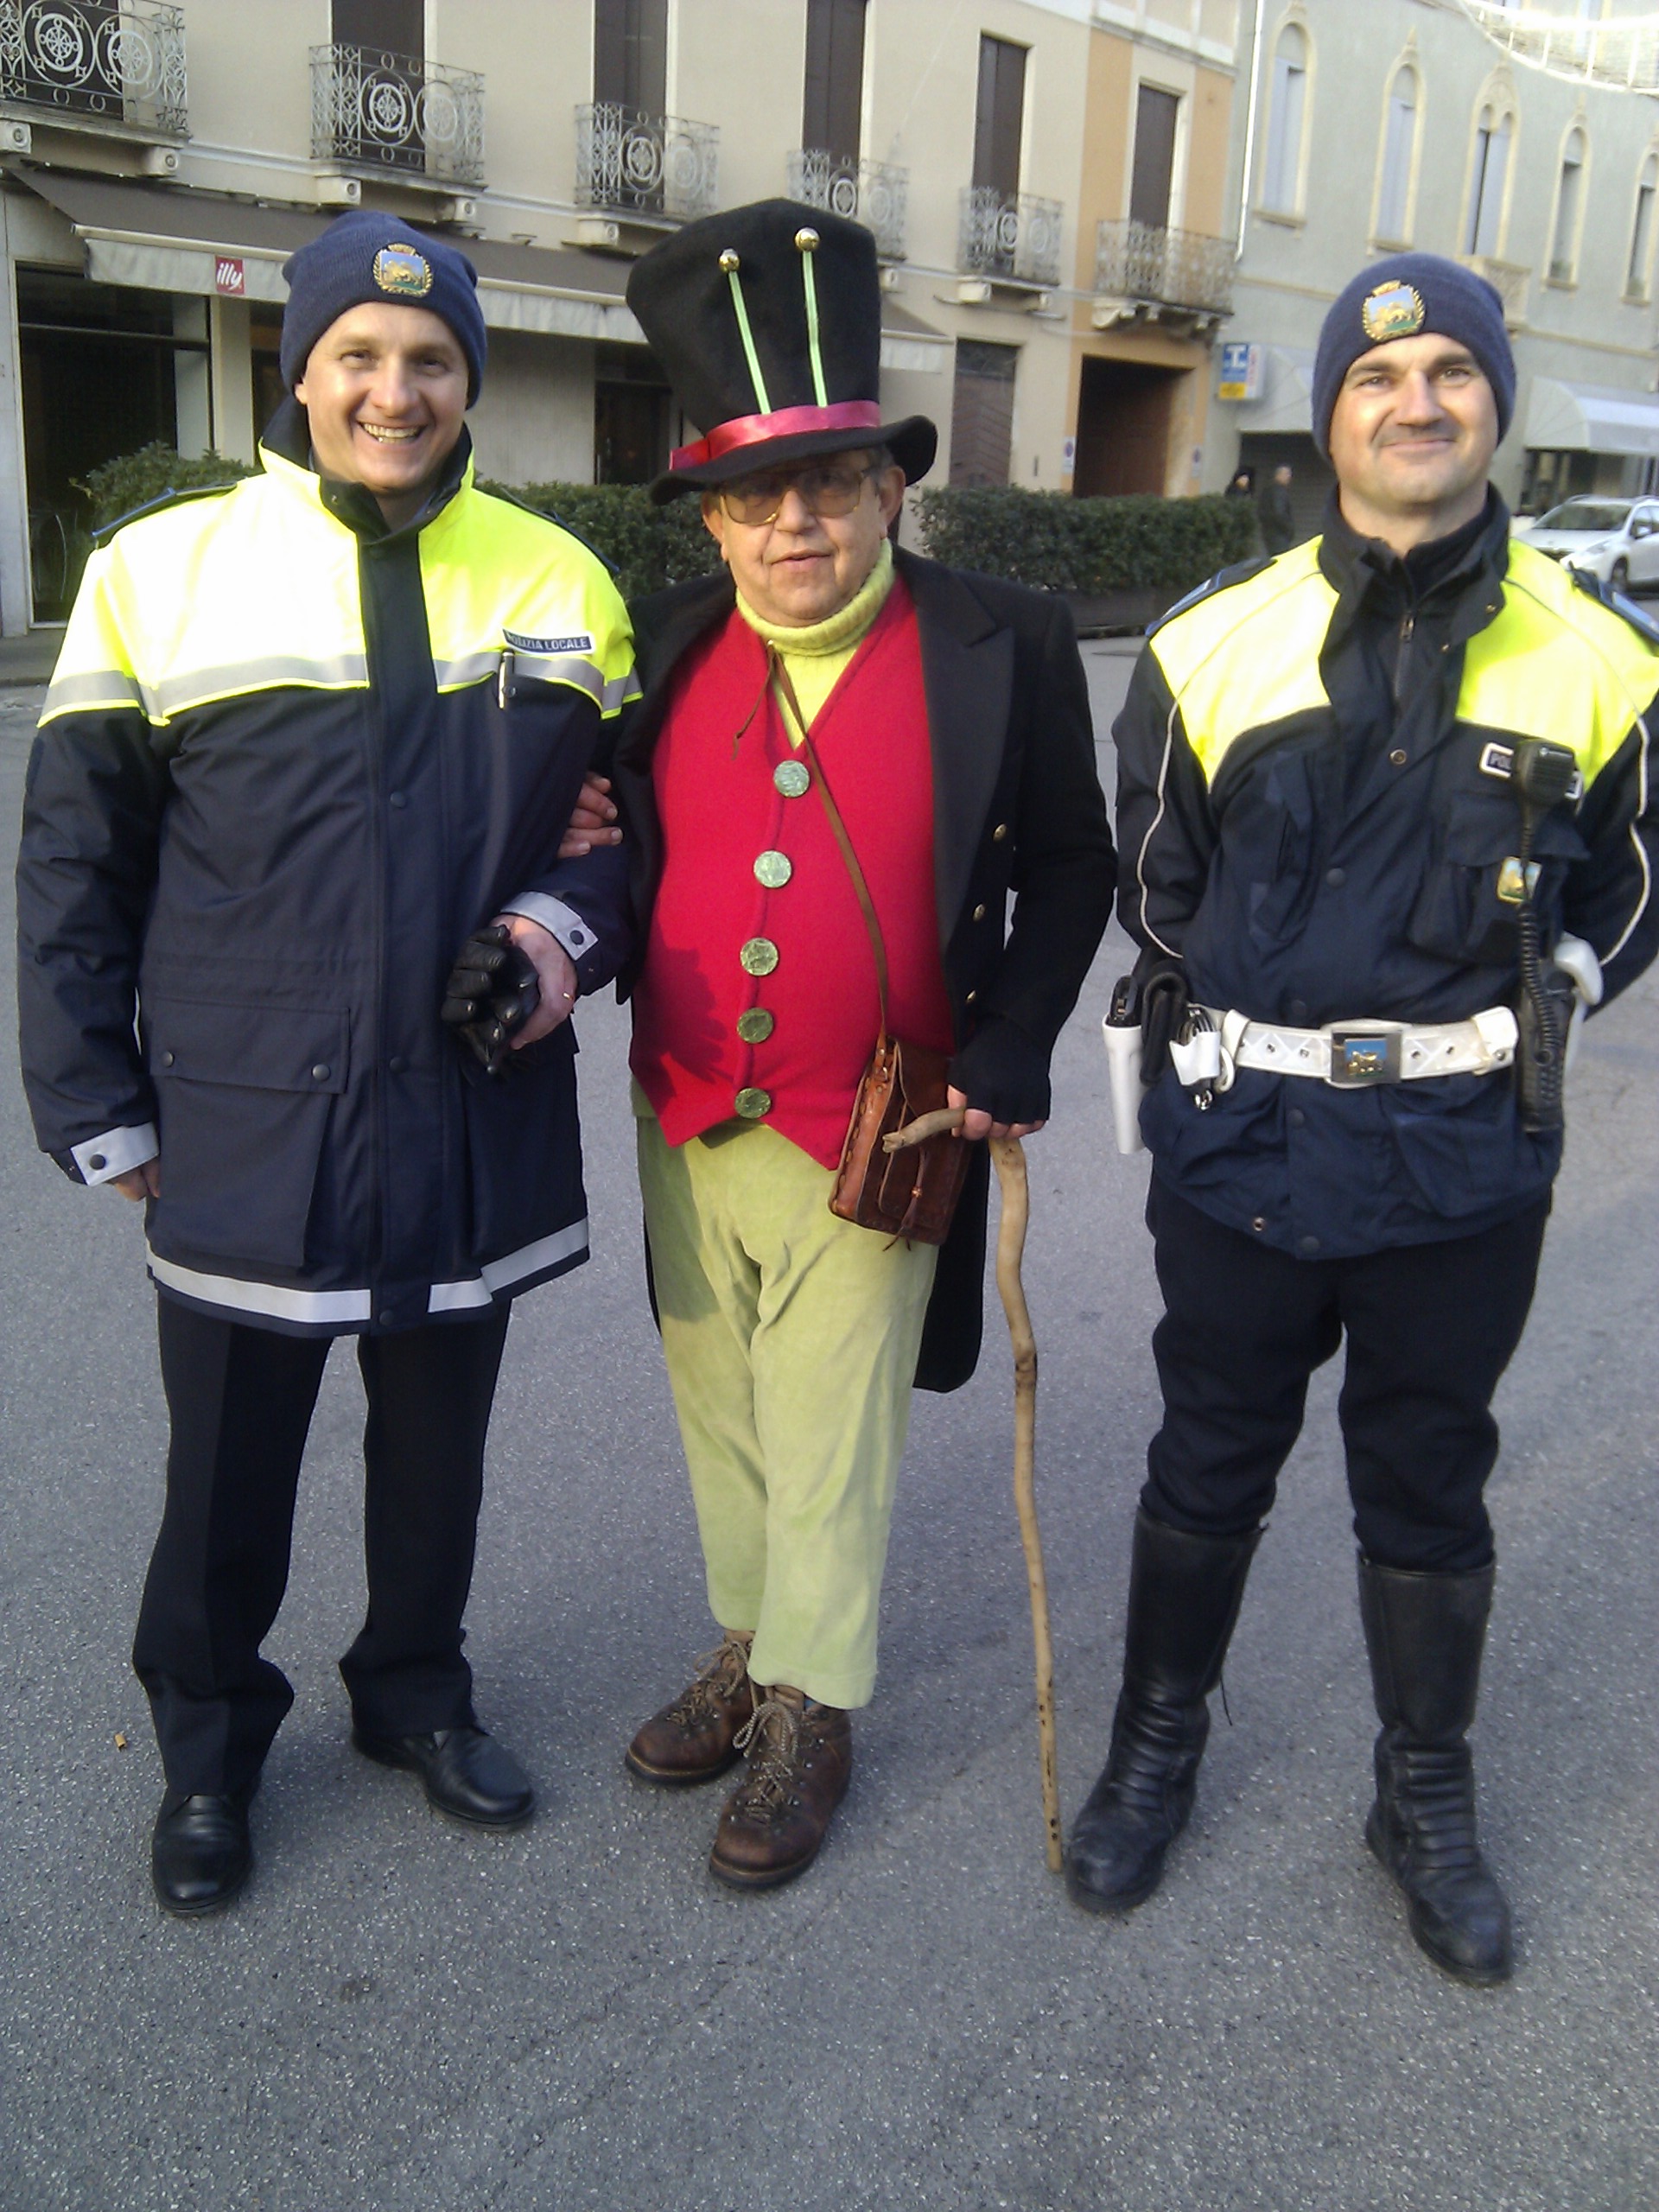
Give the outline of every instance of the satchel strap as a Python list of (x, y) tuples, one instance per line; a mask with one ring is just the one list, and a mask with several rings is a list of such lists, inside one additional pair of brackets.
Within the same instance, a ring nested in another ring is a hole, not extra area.
[(801, 741), (834, 835), (850, 877), (869, 936), (876, 973), (880, 1014), (880, 1039), (888, 1038), (888, 969), (882, 932), (868, 884), (813, 743), (782, 655), (775, 645), (768, 643), (767, 651), (775, 681), (801, 734)]

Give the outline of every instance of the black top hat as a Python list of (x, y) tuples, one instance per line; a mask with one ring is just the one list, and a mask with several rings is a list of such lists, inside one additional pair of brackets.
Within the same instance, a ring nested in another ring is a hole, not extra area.
[(936, 426), (921, 416), (884, 425), (879, 403), (880, 296), (874, 234), (854, 221), (792, 201), (776, 200), (743, 207), (690, 224), (643, 256), (630, 273), (626, 296), (689, 417), (706, 431), (701, 441), (672, 452), (668, 471), (651, 486), (657, 502), (801, 458), (883, 445), (912, 481), (927, 473), (938, 448)]

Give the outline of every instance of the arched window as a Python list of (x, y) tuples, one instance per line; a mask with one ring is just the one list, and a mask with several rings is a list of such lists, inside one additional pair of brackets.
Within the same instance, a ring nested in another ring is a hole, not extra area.
[(1399, 69), (1390, 87), (1384, 121), (1382, 157), (1376, 227), (1377, 239), (1396, 245), (1409, 239), (1412, 172), (1418, 124), (1418, 82), (1415, 71), (1408, 66)]
[(1270, 211), (1290, 213), (1297, 211), (1305, 123), (1308, 58), (1306, 37), (1300, 27), (1291, 22), (1282, 29), (1273, 57), (1267, 137), (1262, 175), (1262, 206)]
[(1563, 148), (1558, 184), (1555, 218), (1548, 273), (1552, 283), (1572, 283), (1575, 276), (1586, 151), (1586, 136), (1582, 129), (1575, 126), (1570, 132)]
[(1650, 153), (1644, 161), (1638, 181), (1632, 226), (1624, 295), (1632, 301), (1645, 302), (1649, 296), (1654, 232), (1655, 193), (1659, 191), (1659, 157)]
[(1465, 253), (1496, 257), (1499, 248), (1508, 171), (1514, 132), (1514, 117), (1489, 105), (1482, 107), (1478, 120), (1463, 247)]

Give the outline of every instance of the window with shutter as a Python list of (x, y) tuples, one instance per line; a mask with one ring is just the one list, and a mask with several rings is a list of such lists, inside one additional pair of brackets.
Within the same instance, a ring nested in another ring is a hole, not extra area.
[(1138, 88), (1129, 209), (1130, 220), (1159, 229), (1169, 227), (1176, 130), (1179, 107), (1179, 95), (1144, 83)]
[(594, 0), (594, 101), (613, 103), (645, 114), (660, 117), (666, 107), (667, 0)]
[(415, 60), (424, 58), (424, 0), (332, 0), (332, 38), (335, 44), (353, 46)]
[(861, 152), (862, 89), (867, 0), (808, 0), (805, 73), (802, 147), (828, 152), (841, 161), (855, 162)]
[(992, 188), (1011, 200), (1020, 191), (1027, 48), (1007, 41), (983, 35), (980, 41), (973, 179), (974, 186)]

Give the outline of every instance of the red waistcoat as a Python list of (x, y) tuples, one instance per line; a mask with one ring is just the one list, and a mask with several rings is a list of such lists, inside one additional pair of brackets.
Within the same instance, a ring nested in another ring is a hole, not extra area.
[[(805, 750), (791, 748), (771, 695), (737, 738), (761, 693), (767, 667), (764, 645), (734, 608), (726, 622), (690, 651), (677, 677), (652, 761), (666, 858), (634, 1004), (633, 1072), (674, 1146), (741, 1113), (766, 1121), (826, 1167), (838, 1165), (855, 1092), (878, 1034), (878, 996), (868, 931), (817, 788), (790, 797), (772, 772), (806, 766)], [(811, 737), (868, 882), (883, 932), (890, 974), (889, 1026), (898, 1036), (949, 1052), (954, 1042), (936, 917), (931, 760), (918, 626), (906, 586), (896, 581), (877, 620), (811, 724)], [(755, 1009), (772, 1016), (770, 1035), (745, 1043), (737, 1027), (762, 1027)]]

